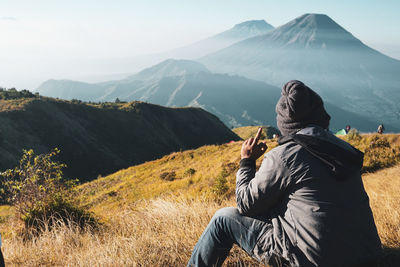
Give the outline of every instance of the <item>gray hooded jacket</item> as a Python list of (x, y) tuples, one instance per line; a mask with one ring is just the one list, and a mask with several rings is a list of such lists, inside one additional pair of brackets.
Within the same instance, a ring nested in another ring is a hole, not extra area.
[[(337, 148), (346, 160), (333, 167), (325, 160), (296, 142), (289, 141), (273, 149), (265, 155), (261, 166), (256, 173), (255, 163), (250, 160), (242, 160), (240, 169), (237, 174), (236, 199), (239, 212), (243, 215), (260, 218), (270, 223), (264, 232), (259, 234), (257, 244), (254, 250), (255, 256), (266, 261), (276, 256), (283, 258), (293, 266), (350, 266), (363, 263), (378, 258), (381, 252), (381, 245), (369, 203), (369, 199), (364, 189), (359, 166), (353, 167), (354, 163), (349, 160), (354, 152), (359, 152), (350, 145), (319, 126), (313, 126), (302, 129), (298, 134), (315, 138)], [(323, 146), (320, 154), (330, 155), (330, 151), (324, 151)]]

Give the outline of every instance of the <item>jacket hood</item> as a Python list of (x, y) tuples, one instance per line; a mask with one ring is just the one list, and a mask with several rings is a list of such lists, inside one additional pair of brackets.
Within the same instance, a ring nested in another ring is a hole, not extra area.
[(297, 133), (292, 135), (283, 136), (278, 139), (278, 144), (281, 145), (286, 143), (292, 141), (301, 146), (314, 156), (321, 160), (323, 164), (328, 166), (336, 180), (346, 180), (350, 177), (352, 177), (355, 172), (360, 172), (362, 167), (364, 154), (360, 151), (349, 144), (346, 148), (338, 144), (317, 136)]

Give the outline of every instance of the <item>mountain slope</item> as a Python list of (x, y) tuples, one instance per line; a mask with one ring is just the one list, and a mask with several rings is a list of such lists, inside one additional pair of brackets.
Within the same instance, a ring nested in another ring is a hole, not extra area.
[(0, 171), (13, 167), (17, 164), (23, 149), (33, 149), (38, 153), (47, 153), (51, 148), (58, 147), (61, 151), (60, 160), (68, 165), (66, 172), (69, 177), (78, 178), (82, 180), (91, 179), (136, 164), (155, 159), (171, 152), (194, 148), (207, 144), (218, 144), (241, 139), (232, 132), (216, 117), (203, 110), (195, 108), (186, 108), (174, 109), (139, 102), (93, 105), (74, 103), (44, 98), (35, 98), (31, 99), (0, 100)]
[(244, 40), (229, 47), (208, 55), (200, 59), (210, 70), (216, 72), (243, 75), (252, 79), (261, 80), (280, 87), (289, 80), (300, 79), (321, 94), (323, 98), (343, 109), (393, 125), (400, 125), (400, 92), (398, 84), (400, 83), (400, 62), (384, 55), (364, 44), (326, 15), (316, 14), (306, 14), (287, 23), (264, 35)]

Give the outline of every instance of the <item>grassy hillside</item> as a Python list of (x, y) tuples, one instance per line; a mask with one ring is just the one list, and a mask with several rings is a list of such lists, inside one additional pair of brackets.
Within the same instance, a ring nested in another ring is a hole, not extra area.
[(95, 178), (99, 175), (109, 174), (117, 170), (158, 158), (169, 153), (198, 147), (207, 144), (219, 144), (240, 139), (232, 132), (215, 116), (201, 109), (195, 108), (167, 108), (142, 102), (89, 104), (78, 101), (65, 101), (34, 96), (30, 98), (0, 99), (0, 171), (13, 167), (17, 164), (23, 149), (33, 149), (38, 153), (47, 153), (53, 148), (58, 147), (61, 151), (59, 160), (67, 164), (66, 174), (70, 177), (88, 180)]
[[(228, 175), (226, 184), (230, 187), (228, 191), (220, 193), (230, 195), (233, 193), (234, 181), (233, 173), (237, 168), (237, 164), (239, 160), (240, 147), (240, 143), (232, 143), (219, 146), (205, 146), (195, 150), (191, 150), (172, 154), (155, 161), (150, 162), (119, 171), (109, 176), (100, 178), (90, 183), (81, 186), (81, 193), (84, 197), (84, 203), (99, 214), (106, 210), (115, 209), (120, 209), (121, 207), (133, 204), (140, 200), (153, 198), (163, 196), (176, 196), (188, 198), (194, 198), (200, 196), (207, 198), (215, 198), (212, 189), (217, 178), (223, 176)], [(162, 177), (169, 175), (172, 179), (166, 179)]]
[[(241, 141), (217, 146), (204, 146), (198, 149), (171, 154), (160, 159), (119, 171), (109, 176), (100, 178), (81, 186), (84, 202), (95, 211), (107, 210), (111, 208), (120, 208), (125, 205), (130, 205), (138, 200), (170, 195), (183, 196), (191, 198), (200, 196), (213, 199), (218, 198), (228, 198), (234, 194), (235, 177), (240, 158)], [(349, 142), (365, 153), (363, 171), (365, 173), (396, 165), (400, 160), (400, 135), (364, 135), (362, 136), (346, 136)], [(267, 139), (268, 151), (277, 146), (276, 140)], [(260, 158), (257, 163), (260, 164), (262, 159)], [(164, 175), (171, 178), (165, 179)], [(225, 190), (220, 188), (225, 186)]]
[[(184, 266), (190, 256), (192, 248), (215, 211), (224, 206), (235, 206), (233, 194), (235, 175), (238, 166), (241, 141), (217, 146), (204, 146), (195, 150), (174, 153), (157, 160), (131, 167), (82, 185), (78, 189), (78, 194), (88, 209), (92, 210), (104, 223), (104, 227), (96, 232), (89, 230), (82, 232), (72, 226), (62, 225), (55, 231), (49, 231), (37, 239), (25, 242), (16, 234), (18, 227), (14, 222), (11, 210), (7, 207), (0, 208), (0, 215), (3, 222), (0, 226), (5, 239), (3, 249), (7, 263), (26, 266), (39, 265), (64, 266)], [(400, 149), (400, 135), (394, 135), (356, 135), (349, 137), (351, 143), (365, 152), (365, 162), (363, 178), (366, 190), (369, 196), (379, 234), (385, 248), (385, 257), (380, 266), (399, 266), (400, 260), (400, 190)], [(230, 255), (225, 266), (260, 266), (236, 247)], [(267, 140), (269, 149), (276, 146), (275, 140)], [(377, 158), (378, 153), (383, 156)], [(373, 169), (379, 171), (369, 172)]]

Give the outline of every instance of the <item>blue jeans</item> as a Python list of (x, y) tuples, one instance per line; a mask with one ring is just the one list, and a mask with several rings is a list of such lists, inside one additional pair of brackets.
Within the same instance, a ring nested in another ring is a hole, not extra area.
[(188, 267), (221, 266), (228, 254), (234, 243), (238, 245), (247, 252), (250, 256), (254, 257), (253, 250), (256, 245), (260, 234), (271, 229), (271, 223), (255, 218), (241, 215), (236, 208), (229, 207), (218, 210), (213, 217), (194, 248), (193, 252), (188, 264)]

